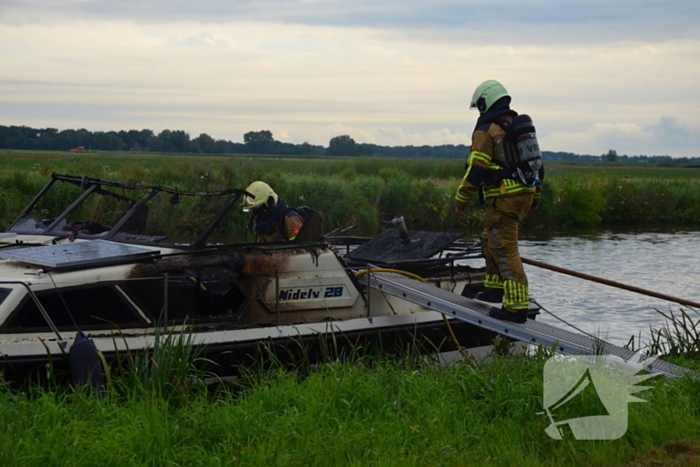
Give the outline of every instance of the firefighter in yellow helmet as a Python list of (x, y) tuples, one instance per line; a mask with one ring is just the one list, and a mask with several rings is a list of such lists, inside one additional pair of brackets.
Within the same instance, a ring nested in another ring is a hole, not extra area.
[(249, 185), (245, 190), (253, 196), (245, 195), (243, 203), (243, 211), (251, 214), (248, 231), (255, 231), (255, 242), (291, 241), (296, 238), (303, 224), (303, 219), (296, 210), (288, 207), (286, 201), (280, 198), (266, 182), (256, 181)]
[[(472, 137), (472, 144), (465, 175), (456, 193), (454, 203), (457, 214), (462, 216), (472, 197), (483, 189), (486, 210), (484, 220), (484, 229), (481, 236), (482, 250), (486, 263), (485, 289), (477, 295), (477, 299), (494, 303), (504, 303), (501, 308), (493, 308), (490, 315), (496, 318), (522, 323), (526, 322), (529, 303), (529, 293), (528, 282), (518, 250), (518, 233), (519, 225), (529, 211), (539, 207), (541, 184), (526, 183), (513, 176), (515, 169), (509, 165), (504, 146), (506, 132), (501, 125), (502, 119), (510, 123), (518, 114), (510, 109), (511, 98), (504, 86), (496, 80), (487, 80), (476, 88), (472, 99), (471, 108), (477, 108), (480, 113)], [(539, 176), (544, 179), (543, 168)]]

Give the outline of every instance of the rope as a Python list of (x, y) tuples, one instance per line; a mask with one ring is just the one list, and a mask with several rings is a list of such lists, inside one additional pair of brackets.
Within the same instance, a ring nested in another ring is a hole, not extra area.
[(552, 312), (547, 309), (533, 298), (530, 298), (530, 301), (536, 305), (541, 309), (556, 319), (569, 326), (581, 333), (590, 337), (596, 340), (600, 338), (584, 331), (578, 327), (561, 318)]
[(56, 291), (67, 312), (77, 331), (79, 332), (81, 331), (79, 327), (61, 293), (51, 274), (47, 274), (51, 280)]

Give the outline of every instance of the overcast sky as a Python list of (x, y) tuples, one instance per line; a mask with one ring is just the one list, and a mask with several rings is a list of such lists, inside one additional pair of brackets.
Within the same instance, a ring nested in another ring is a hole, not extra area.
[(614, 148), (619, 154), (638, 155), (700, 156), (700, 3), (696, 0), (603, 0), (458, 1), (396, 0), (74, 0), (0, 0), (0, 124), (98, 131), (127, 129), (186, 130), (193, 138), (204, 132), (215, 138), (241, 142), (246, 131), (269, 129), (278, 141), (327, 145), (331, 137), (347, 133), (359, 143), (406, 145), (468, 144), (478, 112), (467, 107), (475, 87), (487, 78), (500, 80), (513, 96), (512, 108), (534, 118), (542, 149), (598, 155)]

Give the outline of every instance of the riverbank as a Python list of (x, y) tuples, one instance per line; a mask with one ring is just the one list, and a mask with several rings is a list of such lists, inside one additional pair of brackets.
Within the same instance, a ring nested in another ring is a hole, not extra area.
[[(438, 159), (368, 158), (324, 158), (306, 159), (257, 156), (177, 156), (137, 154), (72, 154), (5, 151), (0, 153), (5, 170), (0, 171), (0, 229), (4, 230), (46, 182), (52, 172), (68, 173), (134, 184), (165, 185), (193, 191), (211, 191), (233, 188), (245, 188), (252, 180), (267, 180), (291, 206), (308, 205), (325, 214), (326, 228), (331, 230), (357, 224), (354, 234), (374, 235), (385, 227), (384, 221), (402, 214), (411, 230), (459, 230), (480, 224), (482, 213), (478, 200), (474, 199), (468, 216), (456, 220), (452, 206), (454, 193), (464, 170), (464, 161)], [(654, 224), (700, 225), (700, 170), (633, 164), (628, 166), (593, 164), (571, 165), (559, 162), (550, 162), (541, 207), (527, 217), (524, 228), (563, 226)], [(198, 206), (189, 214), (172, 221), (173, 225), (159, 226), (169, 229), (185, 229), (201, 220), (200, 211), (207, 208)], [(224, 227), (228, 232), (243, 232), (247, 223), (245, 216), (233, 216)]]
[[(651, 389), (636, 395), (649, 402), (629, 404), (629, 430), (618, 440), (602, 441), (553, 440), (544, 431), (549, 424), (542, 407), (544, 353), (537, 356), (498, 356), (489, 364), (473, 365), (462, 362), (446, 366), (411, 358), (393, 359), (379, 356), (347, 359), (294, 370), (280, 368), (250, 373), (233, 384), (221, 384), (215, 389), (203, 387), (201, 374), (191, 373), (184, 379), (161, 373), (165, 385), (151, 385), (136, 381), (132, 376), (120, 382), (117, 378), (103, 394), (67, 388), (33, 389), (18, 393), (5, 387), (0, 390), (0, 424), (7, 434), (0, 439), (0, 464), (17, 466), (56, 465), (84, 466), (105, 465), (153, 466), (288, 465), (352, 465), (597, 466), (692, 465), (663, 463), (682, 455), (697, 456), (692, 440), (700, 437), (700, 384), (689, 379), (645, 382)], [(572, 402), (574, 412), (589, 402), (586, 398)], [(675, 452), (673, 446), (688, 446), (687, 451)]]
[[(126, 370), (112, 369), (105, 391), (42, 385), (20, 390), (0, 386), (0, 423), (7, 433), (0, 441), (0, 465), (313, 465), (508, 465), (519, 466), (586, 465), (635, 466), (684, 465), (698, 460), (696, 441), (700, 436), (700, 388), (695, 380), (653, 381), (650, 390), (637, 395), (649, 403), (629, 404), (629, 429), (620, 439), (608, 441), (553, 440), (544, 432), (550, 421), (543, 413), (543, 368), (547, 353), (530, 356), (499, 356), (488, 366), (463, 363), (444, 366), (408, 355), (396, 358), (383, 355), (338, 359), (292, 369), (280, 366), (243, 372), (243, 379), (206, 386), (203, 372), (193, 369), (185, 356), (170, 362), (155, 354)], [(439, 229), (440, 224), (423, 226), (426, 218), (446, 216), (451, 208), (449, 188), (456, 182), (450, 177), (410, 175), (411, 167), (380, 168), (376, 174), (363, 173), (373, 160), (360, 161), (337, 173), (318, 175), (287, 173), (280, 167), (269, 173), (262, 162), (226, 161), (216, 168), (206, 161), (160, 159), (151, 167), (133, 162), (115, 168), (106, 160), (71, 161), (64, 171), (135, 183), (161, 184), (200, 191), (245, 186), (251, 177), (273, 180), (299, 204), (309, 204), (339, 219), (349, 212), (365, 220), (363, 230), (385, 218), (385, 209), (405, 209), (416, 223), (410, 228)], [(33, 170), (0, 172), (3, 209), (26, 197), (14, 216), (46, 181), (46, 171), (57, 167), (46, 165)], [(583, 187), (599, 179), (584, 174), (571, 178), (554, 174), (550, 193), (570, 183)], [(183, 217), (173, 220), (172, 230), (196, 221), (202, 212), (181, 200)], [(652, 253), (671, 266), (670, 281), (679, 270), (656, 245), (649, 255), (636, 246), (633, 251), (649, 266)], [(571, 304), (573, 286), (555, 295), (551, 281), (539, 280), (542, 300), (558, 295)], [(574, 250), (600, 268), (602, 251), (598, 246), (585, 247), (579, 243)], [(568, 416), (596, 405), (584, 396), (568, 406)], [(582, 187), (575, 196), (560, 197), (569, 203), (591, 194)], [(85, 214), (103, 215), (99, 205), (81, 207)], [(671, 248), (681, 254), (682, 264), (693, 264), (684, 248)], [(586, 314), (591, 316), (591, 294), (582, 294)], [(55, 199), (40, 207), (50, 217)], [(572, 247), (561, 246), (570, 262)], [(659, 269), (652, 270), (654, 280), (665, 274)], [(615, 177), (607, 177), (606, 186), (615, 183)], [(597, 309), (608, 311), (609, 300)], [(617, 260), (608, 269), (621, 269)], [(545, 250), (537, 258), (548, 260)], [(550, 252), (558, 243), (549, 241)], [(610, 241), (620, 243), (619, 235)]]

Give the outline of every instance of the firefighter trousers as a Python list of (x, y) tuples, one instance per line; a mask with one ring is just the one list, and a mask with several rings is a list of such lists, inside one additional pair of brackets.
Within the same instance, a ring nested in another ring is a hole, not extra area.
[(530, 192), (525, 192), (506, 196), (498, 196), (486, 198), (486, 212), (484, 220), (484, 229), (481, 236), (482, 252), (485, 258), (486, 268), (485, 287), (504, 290), (503, 305), (515, 311), (528, 308), (529, 295), (528, 282), (519, 253), (518, 244), (518, 235), (519, 225), (528, 213), (533, 201), (534, 193)]

